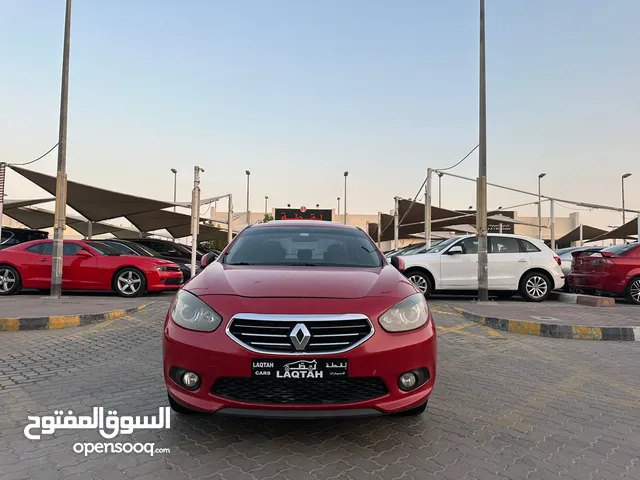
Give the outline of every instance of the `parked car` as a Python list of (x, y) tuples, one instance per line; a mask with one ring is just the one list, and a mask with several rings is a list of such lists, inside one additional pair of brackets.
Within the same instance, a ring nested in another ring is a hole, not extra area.
[(623, 296), (631, 303), (640, 305), (640, 244), (638, 242), (619, 245), (603, 249), (598, 252), (590, 251), (579, 251), (573, 253), (574, 260), (573, 269), (568, 278), (568, 282), (572, 288), (577, 288), (583, 291)]
[[(540, 240), (518, 235), (496, 234), (488, 234), (489, 290), (501, 297), (507, 298), (518, 292), (525, 300), (538, 302), (546, 299), (552, 291), (563, 287), (565, 278), (562, 272), (560, 258)], [(427, 297), (435, 291), (478, 291), (478, 248), (476, 235), (467, 235), (459, 237), (448, 239), (424, 253), (401, 257), (405, 264), (405, 274)]]
[[(187, 259), (183, 257), (164, 256), (148, 248), (141, 244), (132, 241), (119, 239), (103, 239), (99, 241), (113, 248), (124, 255), (130, 255), (160, 258), (173, 262), (179, 266), (185, 281), (191, 278), (191, 258)], [(196, 275), (200, 270), (200, 266), (197, 264)]]
[(558, 250), (554, 253), (560, 257), (561, 261), (561, 267), (564, 274), (568, 276), (571, 271), (573, 264), (573, 252), (584, 251), (588, 250), (592, 252), (599, 251), (606, 247), (600, 246), (579, 246), (577, 247), (571, 247)]
[(47, 239), (50, 234), (46, 231), (30, 229), (7, 227), (3, 226), (1, 230), (0, 241), (0, 249), (34, 240)]
[[(183, 282), (183, 277), (179, 266), (172, 262), (158, 258), (123, 255), (102, 242), (68, 240), (63, 243), (63, 269), (62, 286), (63, 290), (91, 290), (102, 291), (113, 290), (123, 297), (136, 297), (148, 292), (179, 289)], [(12, 246), (0, 251), (0, 295), (16, 294), (22, 289), (49, 289), (51, 281), (53, 241), (47, 240), (37, 240)]]
[[(142, 245), (161, 255), (164, 258), (175, 258), (177, 257), (187, 259), (190, 263), (191, 255), (191, 249), (184, 245), (172, 241), (152, 238), (131, 238), (129, 241)], [(196, 252), (196, 259), (199, 261), (205, 253), (198, 250)]]
[[(203, 412), (254, 416), (320, 418), (401, 413), (415, 415), (424, 411), (436, 379), (436, 330), (425, 297), (400, 273), (402, 260), (386, 260), (367, 234), (355, 227), (329, 222), (283, 220), (250, 226), (239, 233), (220, 259), (212, 263), (177, 293), (165, 320), (163, 350), (164, 377), (171, 407), (178, 413)], [(298, 368), (301, 360), (307, 361), (306, 368)]]

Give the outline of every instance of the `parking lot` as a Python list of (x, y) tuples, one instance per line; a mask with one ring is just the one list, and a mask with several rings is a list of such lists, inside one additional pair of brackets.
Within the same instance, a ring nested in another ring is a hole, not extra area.
[(171, 452), (152, 455), (141, 453), (80, 454), (73, 451), (74, 443), (98, 441), (96, 432), (69, 429), (28, 441), (23, 432), (28, 415), (50, 415), (59, 408), (87, 415), (94, 406), (117, 410), (120, 415), (154, 415), (167, 404), (161, 369), (161, 327), (169, 300), (157, 297), (154, 304), (139, 312), (90, 326), (51, 331), (1, 332), (0, 337), (0, 479), (150, 479), (154, 478), (273, 479), (464, 479), (640, 478), (640, 382), (637, 373), (640, 344), (636, 342), (600, 342), (543, 338), (496, 331), (465, 320), (441, 300), (431, 301), (439, 332), (439, 368), (435, 391), (425, 414), (418, 417), (389, 417), (355, 420), (317, 421), (279, 421), (218, 418), (203, 416), (181, 417), (172, 414), (170, 429), (136, 431), (128, 441), (123, 434), (112, 441), (153, 442), (156, 448), (168, 448)]

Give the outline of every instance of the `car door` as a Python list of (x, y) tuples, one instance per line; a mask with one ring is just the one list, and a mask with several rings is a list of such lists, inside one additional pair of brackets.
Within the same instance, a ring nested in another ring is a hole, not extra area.
[(529, 254), (525, 252), (517, 238), (497, 235), (491, 235), (489, 240), (488, 267), (489, 265), (488, 283), (489, 289), (504, 290), (517, 290), (519, 282), (521, 277), (531, 264), (531, 260)]
[(36, 263), (34, 269), (35, 276), (34, 287), (37, 288), (50, 288), (51, 284), (52, 270), (52, 260), (53, 242), (49, 241), (42, 243), (42, 248), (36, 259)]
[[(448, 249), (440, 255), (440, 264), (442, 289), (457, 290), (476, 290), (478, 287), (477, 277), (478, 261), (478, 246), (476, 237), (467, 237), (454, 244)], [(455, 246), (462, 247), (462, 254), (450, 254), (446, 253)]]
[[(63, 288), (70, 290), (77, 290), (90, 289), (97, 283), (96, 260), (92, 253), (83, 248), (82, 245), (73, 243), (63, 243)], [(84, 255), (78, 254), (85, 251)]]

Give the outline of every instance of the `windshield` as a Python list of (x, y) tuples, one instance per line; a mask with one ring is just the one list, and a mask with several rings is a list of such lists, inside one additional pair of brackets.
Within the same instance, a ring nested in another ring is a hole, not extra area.
[(448, 247), (453, 243), (459, 240), (459, 237), (453, 237), (443, 241), (437, 245), (432, 247), (424, 252), (422, 253), (438, 253), (444, 250)]
[(639, 245), (636, 241), (635, 243), (632, 243), (614, 246), (607, 248), (602, 250), (602, 252), (606, 252), (611, 253), (617, 255), (622, 255), (631, 250), (635, 249)]
[(122, 255), (118, 251), (106, 244), (101, 242), (89, 241), (85, 243), (90, 247), (95, 250), (100, 254), (106, 256), (117, 256)]
[(334, 227), (306, 226), (286, 226), (282, 227), (260, 227), (243, 231), (225, 254), (222, 263), (233, 265), (262, 265), (329, 266), (371, 268), (380, 267), (384, 264), (381, 256), (368, 236), (360, 230)]

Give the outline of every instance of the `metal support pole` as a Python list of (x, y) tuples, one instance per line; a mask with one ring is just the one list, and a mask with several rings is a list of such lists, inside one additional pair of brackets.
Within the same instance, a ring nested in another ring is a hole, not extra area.
[(70, 37), (71, 23), (71, 12), (72, 0), (66, 0), (62, 68), (61, 91), (59, 123), (56, 193), (56, 202), (54, 228), (51, 287), (50, 296), (54, 298), (60, 298), (62, 293), (63, 255), (63, 243), (66, 215), (67, 182), (66, 165), (68, 100), (69, 78)]
[(637, 226), (637, 241), (640, 242), (640, 216), (639, 214), (636, 218)]
[(550, 248), (555, 251), (556, 247), (555, 228), (555, 204), (554, 200), (550, 200), (550, 223), (549, 227), (550, 231)]
[(343, 203), (344, 209), (344, 223), (346, 226), (347, 222), (347, 179), (348, 173), (346, 170), (344, 173), (344, 205)]
[(625, 209), (625, 196), (624, 183), (625, 177), (623, 176), (621, 181), (622, 189), (622, 218), (623, 220), (622, 222), (623, 226), (626, 222)]
[(204, 172), (204, 170), (198, 166), (194, 166), (194, 187), (192, 192), (191, 215), (192, 222), (191, 227), (192, 242), (191, 249), (191, 279), (196, 275), (197, 253), (200, 214), (200, 172)]
[(583, 236), (583, 225), (584, 224), (580, 223), (579, 228), (579, 240), (580, 246), (582, 246), (584, 245)]
[(542, 224), (541, 203), (541, 178), (543, 177), (538, 176), (538, 203), (537, 207), (538, 217), (538, 239), (542, 241), (542, 229), (541, 222)]
[(381, 246), (381, 212), (378, 212), (378, 219), (377, 238), (377, 245), (379, 249)]
[(265, 196), (265, 205), (264, 214), (266, 218), (268, 206), (268, 196)]
[(439, 208), (442, 208), (442, 178), (443, 174), (439, 173), (438, 172), (438, 177), (439, 177), (438, 181), (439, 187)]
[(246, 222), (247, 226), (251, 224), (250, 207), (249, 208), (250, 200), (250, 171), (246, 170), (247, 181), (246, 194), (247, 198), (246, 203)]
[(394, 199), (394, 250), (395, 252), (398, 248), (399, 226), (399, 197), (395, 196)]
[(425, 245), (427, 249), (431, 248), (432, 218), (431, 203), (432, 205), (431, 184), (433, 171), (430, 167), (427, 170), (427, 180), (425, 186)]
[(501, 222), (499, 225), (499, 233), (502, 234), (503, 232), (503, 225)]
[(233, 238), (233, 209), (232, 194), (229, 194), (228, 197), (228, 234), (227, 238), (228, 244), (230, 244)]
[[(173, 198), (174, 203), (178, 202), (177, 201), (177, 170), (173, 167), (171, 170), (172, 174), (173, 172), (174, 178)], [(176, 206), (174, 206), (172, 211), (176, 212)]]
[(0, 161), (0, 244), (1, 242), (2, 227), (3, 215), (3, 210), (5, 190), (6, 167), (6, 163)]
[(485, 47), (485, 0), (480, 0), (480, 37), (479, 41), (480, 47), (479, 86), (479, 171), (477, 187), (478, 195), (478, 204), (476, 208), (476, 223), (478, 243), (478, 301), (483, 302), (488, 301), (488, 254), (487, 221), (487, 197), (486, 193), (487, 173), (486, 110), (486, 70)]
[(93, 222), (91, 221), (89, 221), (87, 225), (87, 231), (88, 229), (87, 235), (87, 239), (90, 240), (92, 239), (92, 230)]
[(337, 197), (337, 211), (336, 213), (339, 217), (340, 213), (340, 197)]

